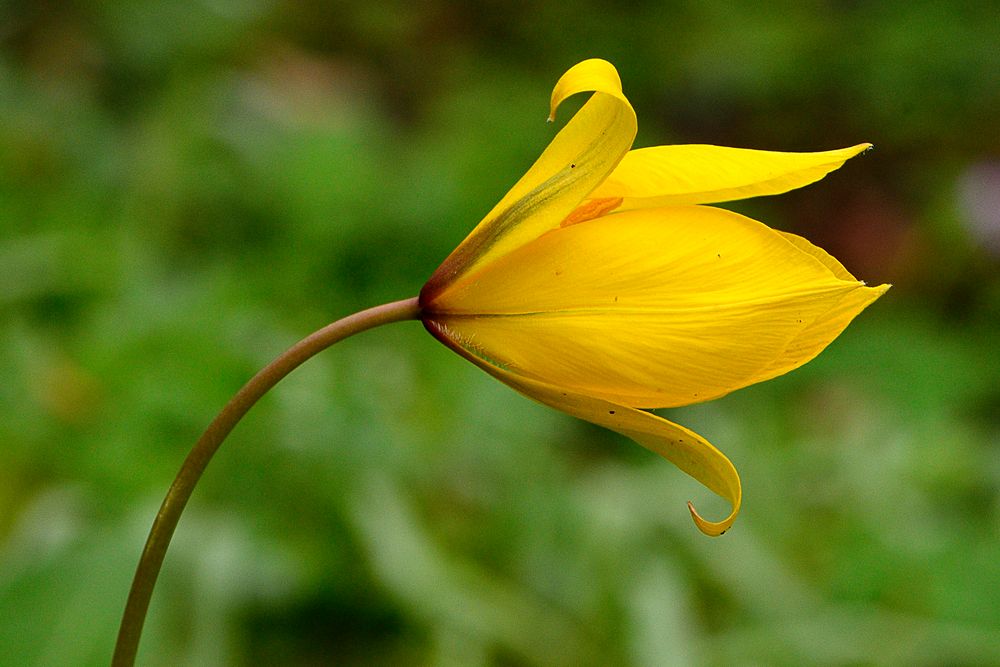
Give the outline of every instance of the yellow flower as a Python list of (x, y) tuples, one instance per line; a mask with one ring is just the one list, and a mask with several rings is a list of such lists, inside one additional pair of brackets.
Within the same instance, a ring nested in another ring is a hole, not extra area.
[(550, 121), (561, 101), (578, 92), (594, 93), (553, 140), (532, 167), (434, 273), (419, 295), (423, 323), (440, 341), (493, 376), (534, 400), (627, 436), (664, 457), (732, 504), (731, 515), (719, 522), (707, 522), (688, 504), (696, 525), (706, 534), (719, 535), (731, 526), (740, 508), (741, 488), (736, 469), (722, 453), (696, 433), (645, 410), (699, 403), (784, 373), (809, 361), (836, 337), (856, 315), (889, 287), (867, 288), (831, 256), (800, 237), (778, 231), (735, 213), (701, 204), (779, 193), (814, 182), (868, 148), (868, 144), (819, 153), (783, 153), (697, 145), (667, 146), (630, 150), (636, 131), (636, 115), (622, 91), (617, 71), (606, 61), (594, 59), (579, 63), (562, 76), (552, 93)]

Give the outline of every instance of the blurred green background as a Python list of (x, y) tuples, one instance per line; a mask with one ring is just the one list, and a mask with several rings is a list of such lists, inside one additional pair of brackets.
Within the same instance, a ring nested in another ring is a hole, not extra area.
[(715, 541), (697, 533), (683, 504), (692, 498), (707, 516), (721, 516), (725, 505), (669, 464), (622, 438), (532, 404), (453, 355), (413, 323), (398, 324), (345, 342), (305, 365), (255, 408), (214, 460), (180, 524), (152, 604), (139, 662), (148, 665), (457, 665), (1000, 664), (1000, 13), (994, 3), (824, 2), (723, 3), (639, 1), (617, 10), (597, 2), (368, 3), (217, 0), (20, 1), (0, 2), (0, 665), (106, 665), (138, 554), (158, 504), (187, 450), (227, 398), (261, 366), (304, 334), (355, 310), (410, 295), (535, 158), (556, 130), (544, 122), (551, 85), (570, 64), (595, 55), (615, 62), (640, 119), (638, 145), (705, 143), (783, 150), (821, 150), (872, 141), (877, 149), (815, 185), (784, 196), (732, 204), (733, 208), (817, 241), (869, 283), (896, 285), (818, 359), (795, 373), (705, 405), (664, 413), (710, 438), (742, 473), (746, 505), (734, 531)]

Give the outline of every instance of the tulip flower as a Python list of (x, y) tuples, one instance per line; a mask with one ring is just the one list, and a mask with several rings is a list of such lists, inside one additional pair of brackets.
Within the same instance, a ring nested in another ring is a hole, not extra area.
[(731, 514), (721, 522), (706, 521), (689, 505), (695, 524), (706, 534), (719, 535), (731, 526), (741, 506), (741, 484), (733, 464), (698, 434), (646, 410), (699, 403), (787, 372), (811, 360), (889, 286), (866, 287), (833, 258), (801, 237), (779, 232), (739, 214), (701, 204), (783, 192), (818, 180), (870, 145), (817, 153), (785, 153), (695, 145), (631, 149), (637, 121), (612, 64), (595, 58), (572, 67), (556, 84), (551, 101), (551, 118), (562, 101), (579, 92), (594, 93), (515, 186), (439, 267), (420, 292), (423, 325), (441, 342), (494, 377), (536, 401), (627, 436), (669, 460), (731, 504)]
[(250, 408), (279, 381), (313, 355), (348, 336), (391, 322), (419, 319), (435, 337), (463, 357), (526, 396), (561, 411), (621, 433), (666, 458), (731, 504), (730, 516), (716, 522), (705, 520), (688, 504), (697, 528), (709, 535), (720, 535), (733, 524), (741, 504), (741, 483), (732, 462), (702, 437), (649, 411), (701, 402), (785, 373), (811, 360), (889, 286), (865, 287), (836, 260), (801, 237), (773, 230), (741, 215), (705, 204), (784, 192), (818, 180), (870, 145), (816, 153), (784, 153), (695, 145), (630, 150), (638, 123), (613, 65), (596, 59), (578, 63), (559, 79), (551, 97), (550, 120), (563, 100), (579, 92), (593, 93), (521, 179), (437, 269), (416, 297), (371, 308), (331, 323), (297, 343), (254, 376), (220, 412), (193, 447), (164, 499), (140, 558), (121, 623), (113, 665), (133, 665), (155, 582), (177, 522), (198, 480), (219, 446)]

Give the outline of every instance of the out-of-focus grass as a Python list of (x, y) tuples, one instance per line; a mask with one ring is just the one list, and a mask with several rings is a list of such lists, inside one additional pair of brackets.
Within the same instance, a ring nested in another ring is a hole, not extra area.
[(989, 240), (1000, 222), (978, 209), (967, 176), (997, 162), (998, 54), (992, 12), (958, 4), (857, 3), (846, 9), (792, 2), (725, 12), (704, 4), (648, 2), (611, 13), (594, 3), (485, 4), (475, 10), (438, 3), (147, 3), (7, 4), (0, 10), (0, 664), (106, 664), (135, 562), (159, 500), (190, 444), (232, 392), (265, 362), (304, 334), (357, 308), (415, 294), (425, 277), (536, 156), (554, 131), (543, 122), (551, 83), (572, 62), (597, 54), (617, 63), (640, 118), (640, 143), (705, 142), (779, 149), (823, 149), (872, 140), (878, 150), (801, 193), (732, 206), (815, 239), (867, 280), (897, 285), (816, 361), (790, 375), (710, 404), (670, 412), (730, 454), (744, 477), (745, 509), (735, 529), (719, 540), (704, 539), (690, 524), (683, 502), (693, 498), (707, 515), (725, 508), (668, 464), (629, 442), (529, 403), (460, 361), (411, 323), (366, 334), (312, 360), (254, 409), (210, 468), (180, 525), (157, 590), (140, 656), (142, 664), (983, 664), (1000, 662), (1000, 522), (999, 259)]

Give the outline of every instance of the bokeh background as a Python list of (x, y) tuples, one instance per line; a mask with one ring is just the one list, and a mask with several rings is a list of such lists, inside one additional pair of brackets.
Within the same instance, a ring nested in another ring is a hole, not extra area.
[(556, 130), (544, 122), (551, 85), (570, 64), (595, 55), (615, 62), (640, 119), (638, 145), (708, 143), (782, 150), (820, 150), (872, 141), (877, 149), (812, 187), (731, 207), (817, 241), (868, 282), (896, 284), (815, 362), (787, 376), (704, 405), (664, 413), (708, 437), (732, 458), (743, 476), (746, 505), (733, 531), (718, 540), (697, 533), (683, 504), (692, 498), (707, 515), (720, 516), (725, 505), (669, 464), (624, 439), (530, 403), (453, 355), (411, 322), (350, 339), (307, 364), (255, 408), (212, 463), (180, 524), (153, 601), (139, 662), (148, 665), (455, 665), (1000, 664), (1000, 10), (990, 2), (631, 2), (614, 9), (601, 2), (368, 2), (265, 0), (7, 1), (0, 6), (0, 664), (106, 665), (134, 567), (152, 517), (185, 452), (228, 397), (262, 365), (302, 336), (345, 313), (414, 294), (440, 261), (532, 162)]

